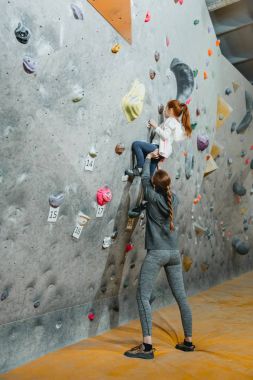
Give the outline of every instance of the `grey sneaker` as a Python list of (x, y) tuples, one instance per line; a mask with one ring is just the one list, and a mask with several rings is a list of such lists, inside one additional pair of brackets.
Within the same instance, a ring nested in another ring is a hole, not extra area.
[(196, 346), (192, 344), (191, 346), (186, 345), (185, 342), (185, 341), (181, 343), (179, 343), (174, 347), (177, 349), (184, 351), (194, 351), (195, 347)]
[(132, 348), (124, 353), (125, 356), (133, 358), (150, 359), (154, 359), (154, 354), (155, 348), (152, 348), (152, 350), (148, 351), (143, 350), (145, 349), (145, 348), (143, 344), (139, 344), (141, 345)]
[(136, 166), (134, 169), (127, 169), (125, 172), (126, 175), (131, 176), (141, 176), (142, 170), (143, 169), (139, 170)]

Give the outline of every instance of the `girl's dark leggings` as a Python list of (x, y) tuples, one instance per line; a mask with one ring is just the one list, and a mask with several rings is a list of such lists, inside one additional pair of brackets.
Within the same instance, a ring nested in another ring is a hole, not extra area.
[(175, 298), (180, 310), (181, 318), (184, 331), (185, 337), (192, 337), (192, 315), (191, 310), (187, 302), (183, 279), (181, 258), (179, 250), (148, 250), (140, 271), (137, 293), (137, 300), (141, 324), (143, 333), (143, 337), (152, 335), (152, 320), (150, 300), (153, 286), (161, 268), (164, 267), (168, 281), (174, 297)]

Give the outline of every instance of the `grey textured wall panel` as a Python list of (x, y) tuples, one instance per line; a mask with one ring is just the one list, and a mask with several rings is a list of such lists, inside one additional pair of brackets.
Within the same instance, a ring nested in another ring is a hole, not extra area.
[[(182, 258), (189, 257), (192, 261), (191, 267), (184, 275), (187, 294), (193, 294), (253, 268), (252, 251), (242, 257), (231, 247), (234, 235), (252, 244), (252, 176), (249, 163), (252, 158), (250, 147), (253, 135), (252, 122), (243, 136), (230, 131), (233, 121), (238, 125), (245, 115), (245, 89), (253, 95), (252, 87), (219, 52), (205, 1), (194, 0), (181, 6), (173, 1), (162, 0), (158, 3), (153, 0), (132, 2), (133, 43), (129, 46), (88, 2), (75, 2), (84, 12), (84, 20), (75, 20), (69, 2), (6, 2), (0, 1), (3, 16), (0, 38), (1, 59), (0, 82), (1, 157), (0, 242), (1, 265), (0, 270), (0, 367), (2, 372), (58, 348), (126, 322), (137, 316), (135, 297), (139, 270), (144, 256), (144, 221), (138, 220), (133, 231), (126, 231), (128, 207), (135, 204), (140, 195), (140, 184), (137, 178), (133, 183), (123, 182), (121, 178), (131, 161), (131, 142), (135, 140), (147, 138), (146, 122), (150, 117), (158, 119), (157, 105), (177, 96), (176, 76), (168, 70), (175, 57), (198, 72), (190, 106), (192, 123), (198, 122), (191, 139), (175, 146), (173, 156), (163, 165), (171, 173), (174, 188), (180, 199), (178, 222)], [(146, 89), (143, 112), (134, 122), (128, 124), (121, 107), (121, 100), (129, 90), (135, 78), (144, 84)], [(153, 292), (153, 309), (174, 302), (162, 270)], [(106, 184), (112, 189), (113, 199), (106, 207), (103, 218), (96, 218), (96, 190)], [(203, 179), (206, 162), (205, 157), (215, 141), (224, 147), (216, 162), (219, 169)], [(217, 95), (222, 95), (234, 110), (221, 129), (216, 130)], [(57, 223), (48, 223), (49, 195), (58, 192), (64, 192), (64, 202), (60, 207)], [(74, 241), (71, 236), (75, 228), (79, 210), (92, 218), (84, 227), (79, 240)], [(14, 31), (21, 20), (30, 29), (31, 36), (27, 44), (18, 43)], [(98, 152), (93, 172), (83, 171), (83, 161), (93, 144)], [(194, 173), (188, 181), (185, 177), (185, 151), (195, 156)], [(31, 56), (37, 63), (36, 74), (29, 74), (23, 70), (23, 58)], [(197, 136), (206, 133), (211, 143), (205, 152), (197, 151)], [(246, 196), (239, 198), (233, 194), (232, 187), (235, 180), (241, 181), (247, 190)], [(117, 229), (119, 234), (109, 249), (102, 249), (103, 239)], [(121, 156), (115, 155), (114, 148), (118, 142), (125, 143), (126, 150)], [(207, 227), (207, 233), (197, 237), (193, 222)], [(226, 97), (224, 89), (231, 86), (234, 80), (241, 86)], [(117, 41), (122, 47), (117, 55), (111, 53), (111, 48)], [(135, 248), (125, 254), (125, 245), (131, 241)], [(143, 23), (148, 8), (151, 13), (151, 22)], [(83, 99), (76, 103), (71, 100), (83, 91)], [(200, 193), (203, 197), (196, 206), (192, 202)], [(153, 82), (149, 77), (150, 69), (157, 71)], [(156, 50), (160, 52), (160, 59), (157, 63), (153, 56)], [(87, 315), (94, 311), (95, 319), (91, 322)], [(213, 55), (208, 58), (207, 49), (213, 49)], [(170, 45), (166, 47), (166, 36), (170, 37)], [(209, 79), (202, 78), (205, 70)], [(200, 116), (196, 116), (196, 109), (200, 109)], [(196, 18), (201, 22), (194, 26)], [(40, 306), (33, 307), (37, 300)]]

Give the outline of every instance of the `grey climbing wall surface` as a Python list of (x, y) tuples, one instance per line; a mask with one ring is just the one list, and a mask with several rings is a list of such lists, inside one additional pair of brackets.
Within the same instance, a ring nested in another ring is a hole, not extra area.
[[(253, 133), (252, 126), (252, 86), (222, 57), (204, 0), (181, 1), (167, 0), (132, 0), (132, 45), (125, 41), (87, 1), (8, 1), (1, 0), (0, 68), (1, 98), (0, 108), (1, 138), (0, 182), (1, 186), (0, 277), (0, 367), (2, 372), (63, 346), (111, 328), (137, 317), (135, 297), (138, 275), (144, 255), (144, 218), (128, 220), (127, 212), (140, 198), (140, 180), (122, 182), (122, 176), (131, 163), (131, 141), (148, 138), (147, 119), (158, 119), (158, 105), (176, 97), (189, 104), (194, 131), (191, 139), (174, 146), (173, 154), (164, 165), (172, 176), (174, 188), (181, 201), (178, 216), (178, 226), (187, 295), (193, 294), (253, 268), (252, 247), (253, 231), (252, 184)], [(162, 271), (154, 288), (152, 300), (154, 309), (174, 301)], [(96, 201), (103, 203), (103, 194), (109, 200), (103, 210)], [(119, 152), (115, 154), (115, 145), (124, 144)], [(96, 199), (97, 189), (109, 187), (101, 190)]]

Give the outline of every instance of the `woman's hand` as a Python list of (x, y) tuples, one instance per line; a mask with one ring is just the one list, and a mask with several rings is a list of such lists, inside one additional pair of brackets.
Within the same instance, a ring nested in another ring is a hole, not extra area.
[(152, 119), (151, 118), (148, 122), (148, 127), (151, 128), (157, 128), (158, 126), (156, 122)]
[(154, 158), (152, 159), (158, 159), (159, 157), (159, 150), (157, 149), (147, 155), (146, 158), (150, 159)]

